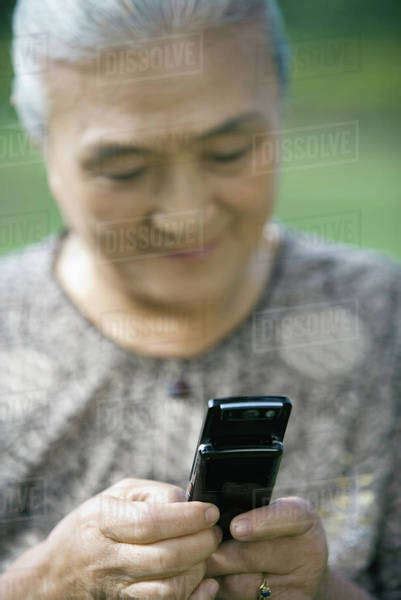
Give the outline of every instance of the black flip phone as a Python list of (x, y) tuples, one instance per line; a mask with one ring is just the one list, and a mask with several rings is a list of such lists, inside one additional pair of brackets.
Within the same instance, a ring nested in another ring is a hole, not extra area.
[(186, 496), (187, 501), (199, 500), (213, 503), (219, 507), (221, 515), (218, 524), (223, 529), (223, 540), (232, 538), (229, 528), (231, 520), (236, 515), (261, 506), (269, 504), (276, 479), (283, 451), (283, 439), (292, 407), (291, 400), (282, 396), (245, 396), (209, 400), (190, 475)]

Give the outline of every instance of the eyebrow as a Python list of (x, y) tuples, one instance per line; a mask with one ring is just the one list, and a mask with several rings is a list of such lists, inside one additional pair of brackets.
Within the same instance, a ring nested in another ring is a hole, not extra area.
[(88, 170), (94, 169), (111, 158), (113, 158), (130, 155), (133, 156), (137, 155), (142, 157), (144, 153), (151, 153), (148, 149), (126, 144), (114, 143), (100, 143), (96, 144), (91, 148), (90, 155), (85, 156), (79, 161), (82, 167)]
[[(150, 154), (153, 152), (148, 148), (129, 144), (114, 142), (98, 142), (87, 150), (88, 154), (82, 158), (80, 162), (82, 167), (89, 170), (93, 169), (109, 159), (129, 155), (133, 156), (137, 155), (142, 157), (145, 154)], [(218, 136), (237, 132), (253, 122), (258, 122), (262, 125), (267, 123), (265, 116), (261, 112), (254, 111), (241, 114), (235, 117), (228, 119), (222, 123), (197, 136), (194, 136), (194, 140), (204, 141)]]
[(241, 114), (233, 118), (228, 119), (221, 124), (209, 130), (198, 137), (199, 140), (205, 140), (220, 135), (229, 133), (233, 133), (254, 122), (257, 122), (261, 124), (267, 124), (265, 116), (259, 112), (255, 111)]

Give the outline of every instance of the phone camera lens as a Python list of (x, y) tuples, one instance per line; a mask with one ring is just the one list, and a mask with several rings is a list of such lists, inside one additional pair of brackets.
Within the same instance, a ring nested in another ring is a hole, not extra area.
[(267, 410), (265, 413), (265, 417), (270, 420), (274, 419), (275, 415), (276, 415), (276, 411), (274, 410)]
[(259, 416), (259, 410), (253, 409), (248, 409), (244, 411), (243, 412), (243, 418), (249, 420), (257, 419)]

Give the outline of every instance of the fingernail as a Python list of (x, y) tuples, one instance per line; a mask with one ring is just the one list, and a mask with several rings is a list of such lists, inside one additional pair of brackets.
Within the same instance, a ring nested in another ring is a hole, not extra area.
[(213, 599), (217, 593), (219, 589), (219, 585), (217, 581), (215, 580), (209, 580), (207, 587), (208, 588), (208, 592), (211, 596)]
[(213, 507), (208, 508), (205, 513), (205, 517), (206, 521), (210, 524), (215, 523), (219, 518), (220, 514), (218, 508), (215, 506), (211, 506)]
[(249, 520), (247, 519), (240, 519), (233, 524), (233, 528), (235, 535), (243, 536), (244, 535), (249, 535), (251, 531), (251, 524)]
[(215, 525), (213, 529), (215, 530), (215, 533), (219, 544), (220, 544), (223, 538), (223, 532), (221, 528), (219, 526)]

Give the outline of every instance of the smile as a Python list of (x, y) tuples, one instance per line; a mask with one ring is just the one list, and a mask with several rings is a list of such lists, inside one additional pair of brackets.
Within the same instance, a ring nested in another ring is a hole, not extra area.
[(180, 260), (200, 260), (208, 258), (219, 245), (219, 241), (215, 241), (205, 245), (201, 248), (193, 250), (188, 250), (176, 251), (165, 256), (169, 259)]

